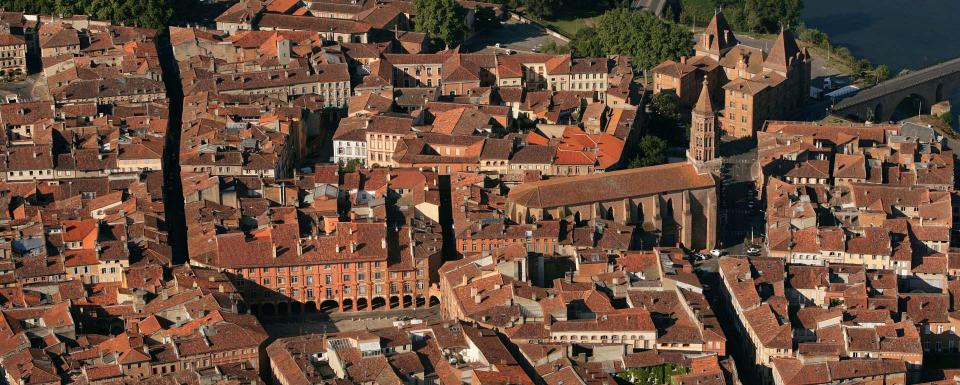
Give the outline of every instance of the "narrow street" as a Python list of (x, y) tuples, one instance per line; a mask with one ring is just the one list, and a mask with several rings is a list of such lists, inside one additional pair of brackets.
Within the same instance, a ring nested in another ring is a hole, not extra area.
[(764, 221), (762, 209), (755, 188), (753, 169), (757, 156), (756, 142), (740, 140), (733, 141), (729, 138), (724, 138), (721, 148), (723, 159), (723, 171), (721, 177), (719, 217), (720, 226), (725, 229), (719, 237), (720, 248), (733, 255), (746, 255), (745, 239), (761, 236), (764, 231)]
[(186, 263), (188, 259), (186, 225), (184, 211), (184, 202), (181, 183), (179, 156), (182, 119), (183, 91), (180, 80), (178, 67), (167, 35), (157, 42), (159, 57), (163, 71), (163, 79), (166, 86), (166, 93), (168, 100), (168, 125), (163, 160), (164, 185), (163, 183), (166, 223), (166, 227), (174, 264)]

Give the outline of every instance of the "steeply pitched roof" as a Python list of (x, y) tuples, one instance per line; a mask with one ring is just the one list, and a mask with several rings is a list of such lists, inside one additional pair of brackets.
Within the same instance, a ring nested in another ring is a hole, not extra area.
[(698, 174), (690, 163), (673, 163), (662, 165), (610, 172), (601, 174), (560, 178), (523, 184), (513, 188), (508, 195), (508, 199), (530, 208), (548, 208), (573, 205), (632, 197), (651, 195), (656, 193), (694, 189), (712, 188), (716, 183), (710, 175)]

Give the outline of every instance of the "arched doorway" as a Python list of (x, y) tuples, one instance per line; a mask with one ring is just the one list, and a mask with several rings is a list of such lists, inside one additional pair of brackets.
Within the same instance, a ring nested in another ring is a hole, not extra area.
[(400, 298), (397, 296), (391, 296), (389, 300), (389, 308), (391, 309), (395, 309), (399, 307), (400, 303)]
[(290, 306), (290, 310), (292, 315), (298, 315), (302, 313), (302, 304), (299, 302), (292, 302)]
[(308, 313), (314, 313), (318, 310), (316, 302), (313, 301), (309, 301), (305, 303), (305, 312)]
[(374, 310), (380, 309), (384, 307), (385, 307), (386, 303), (385, 299), (382, 297), (376, 297), (372, 299), (371, 304), (371, 309)]
[(368, 306), (368, 300), (365, 298), (358, 298), (357, 301), (356, 307), (358, 311), (362, 310), (366, 310)]
[(280, 302), (277, 307), (277, 311), (278, 315), (285, 315), (289, 314), (289, 307), (288, 303), (284, 302)]
[(337, 301), (330, 299), (332, 300), (326, 300), (322, 302), (321, 302), (319, 310), (322, 311), (327, 312), (331, 312), (336, 310), (340, 307)]
[(345, 311), (349, 311), (353, 310), (353, 300), (351, 299), (344, 299), (342, 303), (342, 310)]
[(410, 295), (404, 295), (403, 297), (402, 306), (405, 308), (411, 307), (413, 304), (413, 297)]
[(430, 296), (430, 300), (429, 304), (432, 308), (432, 306), (436, 306), (440, 304), (440, 301), (438, 297), (434, 296)]
[(266, 316), (270, 316), (275, 315), (276, 311), (275, 310), (275, 306), (271, 303), (266, 303), (262, 305), (261, 306), (261, 314)]
[(426, 299), (422, 296), (418, 296), (416, 299), (416, 306), (418, 307), (422, 307), (426, 305)]

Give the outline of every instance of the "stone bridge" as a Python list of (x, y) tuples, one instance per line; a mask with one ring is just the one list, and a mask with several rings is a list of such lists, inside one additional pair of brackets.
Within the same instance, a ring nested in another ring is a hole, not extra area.
[(873, 87), (863, 90), (854, 96), (841, 100), (832, 107), (833, 113), (839, 116), (864, 121), (885, 122), (891, 120), (898, 105), (905, 100), (913, 98), (920, 100), (922, 109), (929, 110), (931, 105), (948, 98), (960, 89), (960, 57), (948, 61), (908, 73), (880, 83)]

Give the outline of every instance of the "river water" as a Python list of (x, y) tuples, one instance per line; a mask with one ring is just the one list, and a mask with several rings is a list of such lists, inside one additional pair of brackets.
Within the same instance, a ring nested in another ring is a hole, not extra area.
[(867, 58), (874, 64), (887, 64), (895, 75), (899, 70), (921, 68), (960, 56), (960, 0), (804, 0), (803, 20), (807, 25), (825, 32), (833, 42), (848, 47), (855, 56)]

